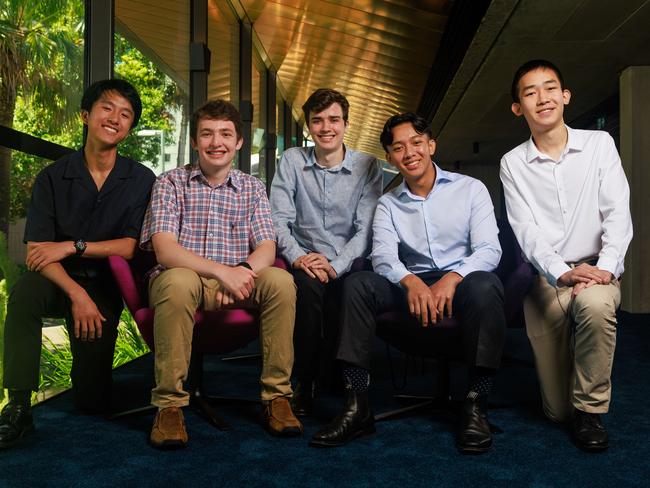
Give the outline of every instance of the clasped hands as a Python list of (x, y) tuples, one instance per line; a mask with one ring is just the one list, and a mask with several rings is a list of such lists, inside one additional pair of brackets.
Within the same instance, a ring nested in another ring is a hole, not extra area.
[(586, 263), (583, 263), (566, 272), (557, 280), (557, 284), (561, 286), (573, 286), (572, 297), (573, 299), (583, 290), (597, 284), (609, 284), (614, 278), (611, 272), (599, 269), (598, 267), (590, 265)]
[(464, 278), (455, 272), (449, 272), (429, 287), (418, 277), (414, 274), (410, 274), (403, 278), (400, 282), (407, 292), (407, 300), (410, 313), (418, 319), (423, 327), (427, 327), (431, 324), (435, 325), (437, 322), (442, 320), (446, 312), (448, 317), (451, 317), (453, 312), (453, 300), (456, 288), (458, 284)]
[(218, 278), (220, 285), (216, 293), (216, 308), (219, 309), (245, 301), (251, 297), (255, 284), (255, 280), (258, 276), (255, 272), (243, 266), (228, 266), (226, 272), (222, 273)]
[(322, 283), (328, 283), (330, 279), (332, 280), (336, 279), (337, 274), (326, 257), (321, 254), (311, 252), (302, 256), (301, 256), (292, 263), (293, 268), (303, 270), (310, 278), (317, 279)]

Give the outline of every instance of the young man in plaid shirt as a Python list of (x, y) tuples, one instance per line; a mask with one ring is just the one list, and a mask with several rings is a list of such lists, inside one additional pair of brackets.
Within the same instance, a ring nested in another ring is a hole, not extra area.
[(222, 100), (208, 101), (192, 115), (190, 124), (192, 148), (198, 152), (198, 164), (177, 168), (162, 174), (155, 183), (142, 230), (141, 248), (154, 250), (159, 264), (148, 273), (150, 304), (155, 308), (154, 328), (156, 385), (152, 392), (152, 403), (159, 408), (150, 436), (151, 445), (160, 448), (185, 446), (187, 439), (181, 408), (189, 404), (189, 395), (183, 388), (189, 365), (194, 314), (197, 309), (212, 310), (250, 300), (260, 307), (260, 331), (263, 361), (261, 380), (266, 427), (276, 435), (296, 435), (302, 433), (302, 425), (294, 416), (288, 401), (292, 393), (290, 379), (293, 357), (292, 343), (296, 293), (291, 274), (273, 266), (276, 246), (269, 204), (263, 184), (259, 180), (232, 167), (232, 163), (243, 142), (241, 116), (233, 105)]

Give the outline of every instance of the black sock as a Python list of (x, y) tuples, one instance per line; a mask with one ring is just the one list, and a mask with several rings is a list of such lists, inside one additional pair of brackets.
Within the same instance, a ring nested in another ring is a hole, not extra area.
[(19, 390), (9, 389), (9, 403), (21, 405), (29, 408), (31, 404), (31, 390)]
[(493, 379), (496, 374), (496, 370), (479, 367), (475, 367), (470, 369), (467, 398), (476, 399), (476, 398), (485, 399), (487, 398), (491, 391), (493, 383)]
[(343, 374), (346, 386), (345, 387), (357, 392), (364, 392), (368, 390), (370, 380), (369, 371), (360, 367), (349, 365), (345, 365), (343, 368)]

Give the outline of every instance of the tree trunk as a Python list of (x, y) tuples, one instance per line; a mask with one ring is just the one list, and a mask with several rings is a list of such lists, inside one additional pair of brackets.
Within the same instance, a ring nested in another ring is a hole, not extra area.
[[(12, 153), (11, 149), (0, 145), (0, 230), (8, 236), (10, 201), (10, 181), (12, 158)], [(16, 91), (8, 87), (4, 80), (0, 80), (0, 125), (11, 128), (13, 127), (13, 121), (16, 102)]]
[(187, 107), (187, 103), (182, 103), (181, 108), (182, 113), (180, 129), (178, 150), (177, 159), (177, 167), (182, 167), (185, 163), (189, 163), (191, 161), (186, 161), (187, 130), (188, 122)]

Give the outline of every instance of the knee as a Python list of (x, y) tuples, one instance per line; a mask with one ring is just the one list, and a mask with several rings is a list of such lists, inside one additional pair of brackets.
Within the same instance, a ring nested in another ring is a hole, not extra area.
[(373, 281), (377, 276), (374, 272), (366, 271), (362, 271), (349, 275), (344, 281), (342, 289), (342, 299), (345, 300), (349, 298), (364, 297), (368, 296)]
[(13, 287), (9, 294), (7, 305), (8, 307), (12, 307), (21, 304), (27, 303), (34, 304), (36, 299), (43, 296), (45, 294), (39, 293), (35, 293), (35, 290), (42, 290), (43, 285), (53, 285), (53, 283), (39, 273), (30, 271), (27, 271), (20, 277)]
[[(616, 314), (617, 304), (615, 299), (610, 296), (603, 296), (594, 290), (594, 293), (587, 293), (591, 289), (585, 289), (575, 297), (573, 305), (574, 315), (577, 323), (595, 323), (610, 324), (613, 326), (616, 322)], [(594, 285), (594, 287), (599, 287), (604, 285)]]
[(268, 267), (261, 271), (258, 276), (257, 286), (268, 289), (269, 292), (274, 296), (280, 297), (284, 300), (291, 300), (295, 302), (296, 296), (296, 285), (294, 282), (293, 276), (285, 270), (275, 267)]
[(502, 302), (504, 293), (502, 284), (500, 280), (494, 273), (482, 271), (477, 271), (469, 274), (462, 280), (461, 285), (471, 301), (482, 306), (490, 304), (495, 301)]
[(164, 271), (157, 277), (152, 285), (150, 301), (154, 307), (164, 303), (176, 308), (183, 308), (190, 302), (198, 300), (198, 295), (200, 288), (200, 279), (194, 271), (184, 268), (173, 268)]
[(312, 278), (303, 271), (301, 270), (295, 270), (293, 274), (293, 279), (297, 288), (299, 297), (300, 296), (319, 297), (323, 295), (325, 284), (321, 283), (317, 278)]

